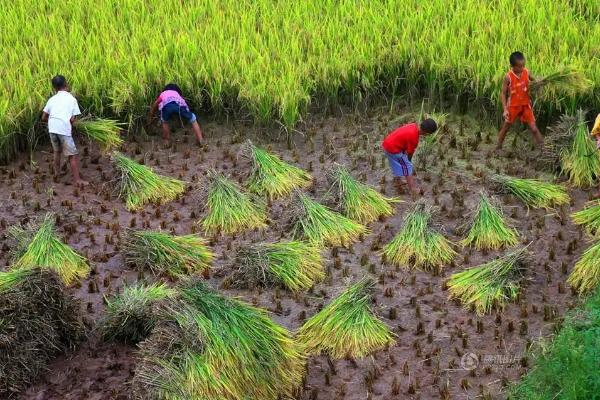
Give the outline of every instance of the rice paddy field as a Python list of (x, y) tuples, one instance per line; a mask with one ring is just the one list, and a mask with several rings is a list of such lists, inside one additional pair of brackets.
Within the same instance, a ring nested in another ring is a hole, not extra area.
[[(600, 159), (588, 129), (600, 106), (600, 7), (592, 0), (457, 1), (209, 1), (163, 2), (78, 0), (68, 5), (52, 0), (35, 5), (17, 0), (0, 5), (0, 43), (10, 50), (1, 61), (3, 97), (0, 104), (0, 399), (89, 399), (354, 400), (365, 399), (591, 399), (599, 393), (598, 299), (600, 295), (600, 203), (592, 199), (600, 172)], [(86, 116), (75, 125), (82, 176), (91, 186), (73, 187), (67, 166), (57, 179), (52, 176), (52, 150), (38, 115), (50, 93), (49, 80), (56, 73), (66, 74)], [(511, 50), (524, 50), (533, 75), (548, 77), (533, 100), (545, 141), (544, 149), (534, 149), (531, 135), (519, 125), (511, 131), (500, 154), (493, 152), (499, 126), (499, 89)], [(397, 190), (380, 144), (384, 136), (399, 125), (428, 117), (438, 120), (438, 133), (422, 139), (414, 159), (420, 196)], [(177, 81), (200, 121), (206, 140), (197, 147), (191, 129), (173, 121), (170, 147), (161, 145), (160, 126), (144, 123), (150, 104), (168, 81)]]

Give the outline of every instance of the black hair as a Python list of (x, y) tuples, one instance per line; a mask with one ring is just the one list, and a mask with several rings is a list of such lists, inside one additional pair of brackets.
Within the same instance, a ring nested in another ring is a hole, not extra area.
[(164, 87), (163, 91), (171, 90), (176, 91), (179, 95), (183, 96), (182, 92), (179, 86), (175, 83), (169, 83)]
[(525, 60), (525, 57), (523, 53), (519, 51), (516, 51), (510, 54), (509, 61), (511, 66), (515, 66), (515, 65), (518, 61)]
[(423, 120), (420, 125), (420, 129), (424, 132), (430, 134), (434, 133), (438, 128), (437, 124), (433, 119), (429, 118), (424, 120)]
[(60, 90), (66, 88), (67, 84), (66, 78), (61, 75), (57, 75), (53, 77), (51, 81), (52, 85), (55, 90)]

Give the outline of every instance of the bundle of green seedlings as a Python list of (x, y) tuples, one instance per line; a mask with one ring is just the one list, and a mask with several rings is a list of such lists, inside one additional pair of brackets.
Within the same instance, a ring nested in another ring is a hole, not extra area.
[(158, 316), (154, 309), (157, 302), (176, 296), (176, 290), (168, 288), (165, 284), (156, 284), (146, 285), (142, 283), (137, 283), (131, 286), (125, 286), (122, 292), (110, 299), (106, 297), (106, 316), (102, 324), (102, 332), (104, 340), (117, 341), (128, 343), (135, 344), (145, 339), (152, 331), (157, 321)]
[(210, 170), (207, 175), (209, 183), (207, 198), (207, 204), (208, 212), (201, 224), (206, 232), (230, 234), (250, 229), (256, 229), (266, 227), (267, 216), (264, 204), (257, 199), (252, 198), (241, 190), (237, 184), (214, 170)]
[(161, 322), (146, 341), (140, 344), (141, 360), (137, 367), (134, 380), (134, 396), (139, 399), (154, 398), (179, 400), (190, 399), (226, 399), (239, 400), (256, 399), (273, 400), (292, 397), (302, 380), (305, 362), (298, 345), (287, 330), (273, 322), (264, 311), (237, 300), (227, 298), (214, 291), (198, 280), (192, 280), (181, 286), (178, 298), (165, 302), (161, 315)]
[(251, 159), (253, 166), (247, 186), (248, 190), (259, 195), (265, 195), (271, 199), (279, 198), (290, 194), (294, 189), (303, 188), (310, 186), (313, 178), (308, 173), (301, 169), (285, 162), (275, 155), (271, 154), (265, 150), (255, 146), (249, 139), (244, 146), (244, 154)]
[(376, 220), (382, 217), (387, 217), (393, 215), (394, 211), (392, 204), (400, 200), (393, 198), (387, 198), (369, 186), (356, 180), (344, 166), (336, 165), (328, 176), (332, 185), (331, 189), (340, 205), (343, 214), (347, 217), (362, 224), (366, 224)]
[(176, 236), (162, 232), (144, 231), (133, 231), (129, 234), (125, 247), (125, 258), (127, 262), (141, 269), (149, 269), (154, 275), (167, 274), (174, 277), (191, 274), (209, 269), (214, 256), (212, 252), (206, 245), (206, 241), (195, 234)]
[(496, 184), (500, 192), (510, 193), (525, 203), (527, 206), (537, 208), (544, 208), (548, 209), (554, 207), (570, 203), (570, 198), (565, 188), (562, 186), (534, 179), (524, 179), (511, 177), (503, 175), (493, 175), (492, 182)]
[(90, 269), (86, 259), (75, 252), (67, 245), (61, 242), (55, 231), (55, 222), (54, 217), (51, 213), (47, 213), (34, 234), (32, 230), (33, 225), (25, 228), (13, 228), (12, 233), (20, 242), (17, 246), (19, 254), (21, 253), (12, 265), (12, 269), (34, 268), (38, 267), (55, 271), (65, 284), (69, 285), (80, 279), (86, 277)]
[(99, 144), (103, 151), (107, 152), (118, 148), (122, 145), (123, 139), (119, 136), (123, 125), (114, 120), (86, 117), (87, 118), (77, 119), (73, 126), (80, 132), (88, 136), (91, 140), (95, 141)]
[(599, 233), (600, 225), (600, 200), (594, 200), (596, 201), (589, 202), (585, 205), (584, 209), (576, 212), (571, 215), (572, 219), (575, 224), (583, 226), (588, 233), (595, 236)]
[(577, 123), (574, 129), (575, 133), (573, 138), (572, 145), (561, 153), (562, 169), (563, 173), (567, 175), (570, 183), (577, 187), (586, 188), (593, 186), (597, 178), (600, 174), (600, 157), (594, 141), (588, 130), (584, 112), (579, 110), (577, 116)]
[(46, 370), (50, 361), (55, 357), (74, 348), (84, 335), (84, 327), (80, 313), (80, 305), (70, 296), (61, 280), (54, 271), (40, 268), (30, 268), (0, 272), (0, 397), (5, 398), (17, 397), (17, 393), (31, 385)]
[(346, 247), (358, 240), (360, 236), (367, 233), (367, 228), (363, 225), (353, 221), (346, 217), (309, 198), (309, 197), (299, 192), (295, 196), (294, 203), (294, 209), (292, 213), (293, 230), (292, 235), (297, 238), (302, 239), (306, 239), (313, 244), (319, 246), (341, 246)]
[(235, 260), (236, 269), (229, 279), (236, 287), (282, 286), (293, 291), (306, 290), (324, 278), (325, 274), (323, 269), (320, 249), (311, 244), (298, 241), (283, 241), (285, 242), (254, 244), (240, 249)]
[(522, 280), (524, 276), (527, 259), (527, 246), (483, 264), (452, 275), (448, 282), (450, 297), (460, 299), (466, 308), (473, 308), (479, 316), (489, 312), (493, 309), (502, 309), (506, 303), (514, 300), (518, 297)]
[(561, 155), (572, 146), (576, 128), (578, 124), (577, 117), (569, 114), (563, 114), (560, 118), (558, 122), (553, 125), (549, 126), (544, 137), (544, 143), (539, 160), (542, 167), (552, 172), (560, 172), (561, 160)]
[(317, 354), (325, 352), (335, 359), (350, 357), (351, 358), (362, 358), (373, 352), (380, 350), (394, 343), (394, 335), (384, 323), (377, 318), (373, 311), (371, 304), (375, 284), (373, 280), (368, 278), (364, 278), (347, 289), (322, 310), (305, 322), (298, 334), (297, 339), (305, 348), (309, 354)]
[(497, 250), (506, 247), (512, 246), (518, 244), (518, 232), (514, 228), (507, 225), (504, 219), (504, 216), (500, 207), (485, 192), (481, 192), (479, 202), (475, 211), (468, 234), (460, 243), (464, 246), (472, 245), (479, 250), (486, 249)]
[(185, 182), (165, 176), (158, 175), (150, 168), (140, 164), (126, 157), (122, 154), (118, 152), (113, 152), (112, 159), (117, 169), (120, 173), (119, 182), (120, 180), (119, 196), (125, 199), (126, 206), (128, 210), (136, 210), (141, 208), (148, 203), (163, 204), (175, 199), (185, 191)]
[(404, 225), (398, 234), (387, 244), (383, 247), (383, 256), (386, 262), (398, 266), (410, 266), (418, 269), (439, 271), (446, 264), (452, 261), (456, 254), (452, 247), (452, 243), (441, 234), (433, 230), (430, 226), (432, 214), (432, 208), (425, 203), (421, 201), (416, 203), (413, 208), (404, 219)]
[(588, 92), (592, 86), (592, 82), (588, 79), (578, 70), (570, 68), (566, 68), (547, 75), (545, 77), (532, 80), (529, 87), (531, 92), (536, 93), (537, 100), (547, 101), (555, 97), (559, 94), (563, 96), (574, 97)]
[(594, 290), (600, 282), (600, 241), (597, 241), (585, 251), (575, 265), (568, 278), (567, 282), (580, 293), (588, 293)]

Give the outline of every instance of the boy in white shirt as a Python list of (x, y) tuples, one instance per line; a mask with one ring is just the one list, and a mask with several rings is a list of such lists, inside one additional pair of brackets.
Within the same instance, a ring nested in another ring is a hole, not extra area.
[(54, 153), (54, 173), (57, 177), (60, 171), (61, 159), (61, 153), (68, 159), (70, 166), (74, 184), (78, 186), (84, 186), (89, 183), (82, 180), (79, 175), (78, 152), (72, 137), (72, 125), (75, 120), (75, 116), (81, 115), (77, 100), (69, 93), (67, 83), (65, 77), (61, 75), (57, 75), (52, 80), (52, 85), (56, 94), (49, 99), (43, 110), (42, 121), (48, 122), (48, 129)]

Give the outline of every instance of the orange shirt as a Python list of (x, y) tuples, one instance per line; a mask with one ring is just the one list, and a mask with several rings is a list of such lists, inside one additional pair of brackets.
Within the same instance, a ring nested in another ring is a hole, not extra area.
[(523, 69), (520, 78), (511, 70), (507, 73), (510, 80), (509, 87), (509, 99), (508, 106), (510, 107), (523, 106), (530, 105), (530, 100), (528, 88), (529, 88), (529, 74), (527, 69)]

